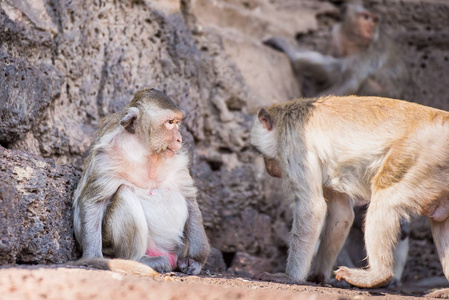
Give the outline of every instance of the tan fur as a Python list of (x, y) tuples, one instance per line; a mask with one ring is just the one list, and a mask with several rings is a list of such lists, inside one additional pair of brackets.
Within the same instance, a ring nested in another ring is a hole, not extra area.
[(373, 179), (373, 184), (376, 189), (385, 189), (401, 181), (405, 175), (413, 166), (416, 162), (416, 158), (414, 155), (404, 154), (404, 147), (400, 146), (395, 146), (390, 149), (385, 161), (377, 175)]
[[(182, 139), (179, 129), (179, 125), (184, 115), (183, 111), (165, 94), (154, 89), (145, 89), (138, 92), (131, 102), (119, 113), (113, 114), (104, 120), (91, 147), (90, 153), (85, 162), (83, 173), (74, 195), (74, 226), (75, 236), (83, 251), (83, 262), (94, 263), (99, 261), (119, 268), (122, 260), (102, 260), (103, 254), (112, 257), (138, 261), (160, 272), (167, 272), (177, 268), (188, 274), (198, 274), (209, 255), (210, 247), (203, 227), (201, 214), (196, 201), (196, 188), (187, 168), (189, 163), (187, 153), (181, 149)], [(140, 266), (140, 264), (129, 262), (127, 266)]]
[[(428, 216), (432, 220), (435, 241), (446, 276), (449, 276), (449, 254), (449, 231), (445, 226), (449, 219), (449, 113), (444, 111), (404, 101), (386, 98), (349, 96), (345, 97), (330, 96), (317, 99), (300, 99), (266, 108), (269, 116), (265, 112), (264, 125), (257, 118), (252, 129), (251, 141), (269, 160), (276, 160), (280, 167), (285, 188), (294, 200), (294, 219), (286, 271), (291, 281), (303, 282), (309, 273), (313, 255), (321, 230), (325, 226), (319, 252), (327, 248), (325, 260), (334, 261), (346, 237), (353, 219), (352, 206), (346, 199), (365, 199), (370, 202), (365, 221), (365, 236), (369, 265), (366, 270), (341, 267), (336, 273), (336, 278), (360, 287), (377, 287), (386, 284), (393, 277), (393, 250), (397, 244), (402, 221), (418, 213)], [(311, 270), (318, 269), (324, 272), (330, 263), (316, 262)], [(341, 226), (338, 234), (332, 232), (333, 226)], [(265, 122), (272, 119), (273, 127)], [(273, 151), (274, 143), (278, 147)]]

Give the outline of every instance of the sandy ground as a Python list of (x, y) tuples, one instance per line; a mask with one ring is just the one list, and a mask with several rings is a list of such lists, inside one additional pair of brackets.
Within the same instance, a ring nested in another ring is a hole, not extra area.
[(211, 299), (217, 300), (246, 299), (256, 299), (260, 300), (269, 299), (283, 300), (292, 299), (298, 300), (333, 299), (339, 300), (350, 299), (366, 300), (371, 299), (431, 299), (431, 297), (422, 297), (430, 290), (406, 285), (395, 290), (379, 289), (370, 290), (350, 289), (344, 289), (315, 285), (290, 285), (256, 281), (251, 279), (232, 276), (225, 276), (220, 274), (212, 275), (188, 276), (178, 273), (165, 274), (152, 277), (116, 273), (109, 271), (93, 270), (84, 268), (53, 266), (9, 266), (0, 268), (0, 299), (122, 299), (194, 300)]

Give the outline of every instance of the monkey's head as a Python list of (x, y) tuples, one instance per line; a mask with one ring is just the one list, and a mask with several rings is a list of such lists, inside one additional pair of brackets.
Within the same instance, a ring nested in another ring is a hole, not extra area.
[(273, 115), (266, 109), (262, 108), (259, 112), (251, 130), (251, 143), (263, 154), (265, 163), (266, 170), (268, 174), (274, 177), (282, 178), (282, 170), (279, 163), (278, 159), (276, 158), (277, 154), (276, 129)]
[(160, 155), (164, 158), (172, 158), (176, 152), (181, 149), (182, 143), (182, 138), (179, 129), (180, 124), (184, 117), (184, 112), (164, 93), (155, 89), (145, 89), (138, 92), (123, 113), (120, 123), (127, 132), (129, 134), (135, 135), (139, 141), (143, 144), (150, 154), (156, 154)]
[(345, 33), (349, 37), (354, 41), (357, 41), (360, 46), (367, 46), (373, 41), (377, 40), (378, 36), (378, 27), (380, 20), (380, 15), (372, 12), (364, 7), (360, 1), (351, 1), (342, 7), (342, 11), (343, 25)]

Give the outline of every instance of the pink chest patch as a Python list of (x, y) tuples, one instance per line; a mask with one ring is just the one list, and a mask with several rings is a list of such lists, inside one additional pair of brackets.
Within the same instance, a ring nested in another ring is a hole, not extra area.
[(148, 248), (145, 254), (151, 257), (163, 256), (167, 257), (169, 261), (172, 268), (173, 270), (176, 266), (177, 262), (177, 255), (173, 253), (169, 253), (161, 251), (157, 249)]

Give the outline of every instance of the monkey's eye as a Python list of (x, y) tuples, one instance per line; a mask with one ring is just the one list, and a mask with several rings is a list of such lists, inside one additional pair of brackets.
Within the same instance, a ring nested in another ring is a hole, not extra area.
[(165, 125), (166, 129), (171, 130), (173, 129), (175, 125), (175, 121), (173, 120), (170, 120), (166, 121), (164, 125)]
[(369, 14), (362, 12), (358, 14), (360, 18), (361, 18), (365, 20), (369, 20), (370, 18)]

